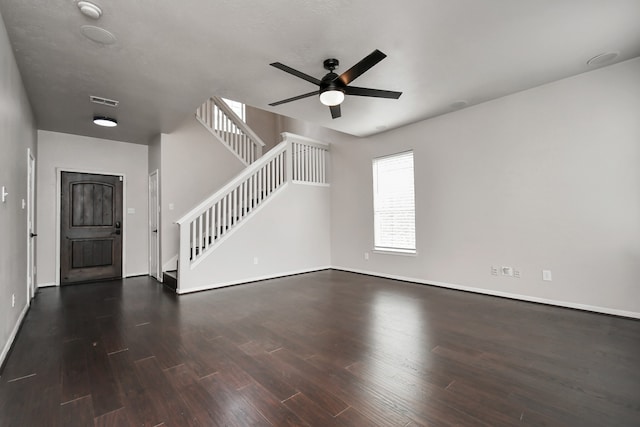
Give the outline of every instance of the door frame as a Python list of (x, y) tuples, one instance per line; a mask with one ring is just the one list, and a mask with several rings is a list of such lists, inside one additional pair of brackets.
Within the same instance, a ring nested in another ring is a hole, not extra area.
[(35, 234), (35, 207), (36, 199), (35, 195), (36, 187), (36, 160), (31, 148), (27, 148), (27, 198), (26, 202), (27, 216), (27, 228), (26, 232), (27, 244), (27, 305), (30, 306), (31, 300), (35, 295), (36, 289), (36, 285), (35, 280), (36, 276), (36, 272), (35, 253), (36, 255), (35, 241), (31, 234), (33, 231)]
[[(161, 205), (160, 196), (160, 173), (159, 169), (156, 169), (149, 174), (149, 192), (148, 197), (149, 205), (148, 209), (149, 215), (149, 222), (148, 220), (149, 228), (148, 232), (149, 234), (149, 274), (157, 280), (162, 281), (161, 249), (161, 224), (160, 220), (161, 214), (160, 209)], [(153, 237), (153, 230), (151, 229), (152, 209), (151, 184), (153, 175), (155, 175), (156, 185), (156, 219), (155, 217), (157, 230), (156, 235), (156, 249), (155, 253), (151, 254), (151, 240)], [(151, 271), (151, 261), (152, 257), (156, 257), (156, 271)]]
[(127, 215), (127, 185), (126, 174), (121, 172), (114, 172), (102, 170), (94, 170), (80, 169), (61, 167), (56, 167), (56, 220), (55, 224), (56, 230), (56, 247), (55, 251), (56, 257), (56, 280), (55, 284), (59, 287), (61, 282), (61, 255), (60, 251), (61, 241), (61, 178), (62, 172), (108, 175), (121, 177), (123, 186), (122, 217), (122, 278), (126, 278), (126, 255)]

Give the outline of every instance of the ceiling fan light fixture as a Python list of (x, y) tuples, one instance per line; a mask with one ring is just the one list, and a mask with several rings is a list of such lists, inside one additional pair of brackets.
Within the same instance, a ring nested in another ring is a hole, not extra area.
[(93, 121), (93, 123), (99, 126), (106, 127), (116, 127), (118, 124), (117, 120), (109, 117), (103, 116), (94, 116)]
[(320, 101), (323, 105), (328, 106), (336, 106), (341, 104), (344, 100), (345, 96), (344, 92), (335, 88), (328, 88), (328, 89), (320, 93), (319, 98), (320, 96)]

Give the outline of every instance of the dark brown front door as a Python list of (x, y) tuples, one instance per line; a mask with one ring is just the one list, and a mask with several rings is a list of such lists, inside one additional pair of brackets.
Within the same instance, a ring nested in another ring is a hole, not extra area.
[(61, 284), (68, 284), (122, 277), (122, 177), (116, 176), (67, 172), (62, 172), (61, 177)]

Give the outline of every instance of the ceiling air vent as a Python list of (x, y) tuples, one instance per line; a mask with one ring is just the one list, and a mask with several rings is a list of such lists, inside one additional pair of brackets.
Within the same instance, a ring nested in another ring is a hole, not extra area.
[(90, 96), (90, 101), (97, 104), (104, 105), (112, 107), (117, 107), (120, 101), (112, 100), (96, 96)]

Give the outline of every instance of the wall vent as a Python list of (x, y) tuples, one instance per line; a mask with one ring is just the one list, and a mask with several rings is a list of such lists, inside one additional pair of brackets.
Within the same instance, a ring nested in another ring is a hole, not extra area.
[(90, 101), (97, 104), (104, 105), (112, 107), (117, 107), (120, 101), (112, 100), (96, 96), (90, 96)]

